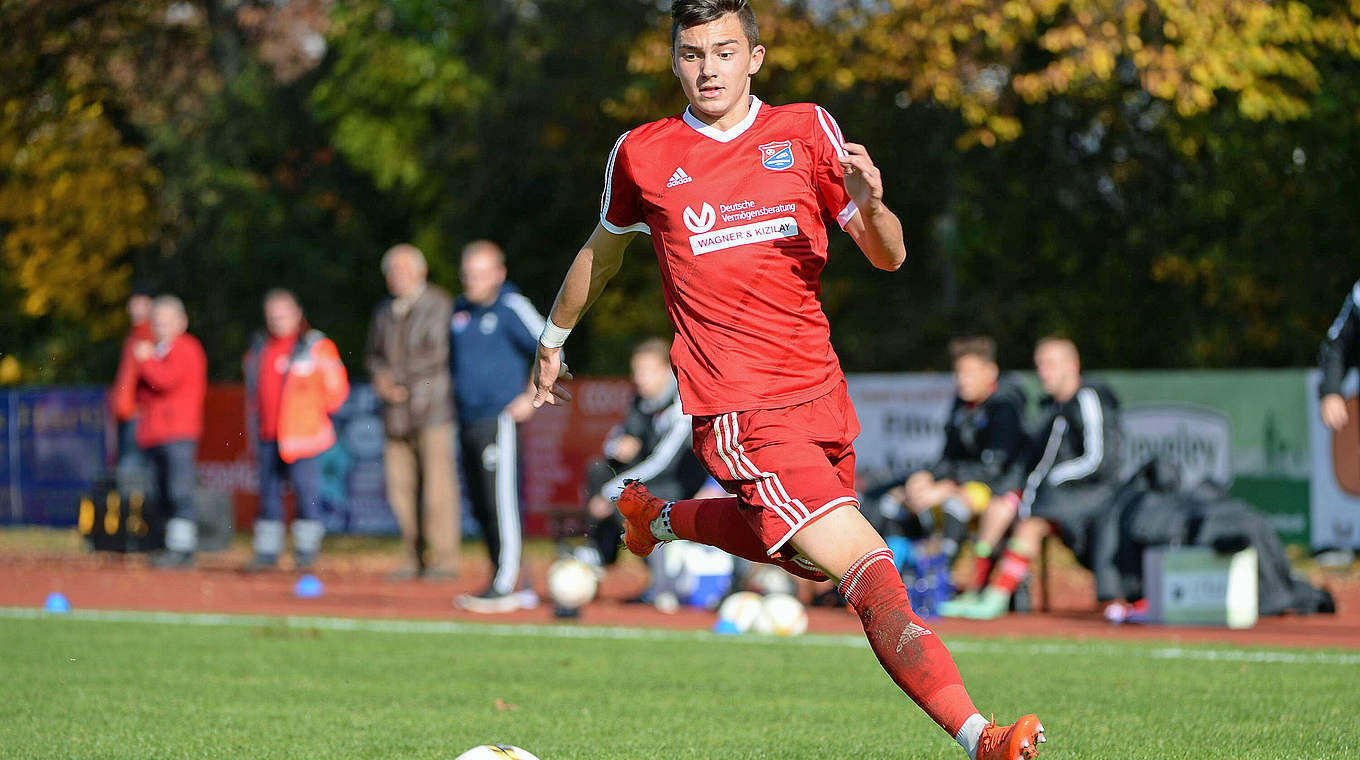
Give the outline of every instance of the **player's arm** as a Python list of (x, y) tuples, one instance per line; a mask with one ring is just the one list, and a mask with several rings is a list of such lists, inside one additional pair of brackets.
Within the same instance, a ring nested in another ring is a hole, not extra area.
[(846, 188), (859, 210), (843, 227), (875, 267), (888, 271), (895, 271), (903, 264), (906, 254), (902, 225), (899, 219), (883, 202), (883, 187), (881, 175), (864, 146), (856, 143), (845, 143), (840, 162), (844, 172)]
[[(574, 328), (586, 311), (600, 295), (608, 282), (618, 271), (622, 263), (624, 252), (636, 233), (614, 234), (598, 224), (586, 244), (579, 250), (560, 288), (549, 315), (549, 326), (565, 331)], [(560, 378), (570, 378), (561, 361), (561, 346), (549, 347), (539, 341), (533, 372), (533, 380), (536, 390), (532, 405), (537, 408), (545, 403), (556, 405), (571, 398), (569, 393), (555, 382)]]

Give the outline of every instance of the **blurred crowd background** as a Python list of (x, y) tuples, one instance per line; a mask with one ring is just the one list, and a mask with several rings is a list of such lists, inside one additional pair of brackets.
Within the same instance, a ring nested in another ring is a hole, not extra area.
[[(394, 242), (410, 240), (427, 253), (433, 282), (456, 291), (457, 251), (483, 236), (500, 241), (528, 298), (542, 305), (596, 213), (604, 158), (619, 132), (684, 106), (665, 63), (665, 2), (564, 0), (121, 0), (4, 0), (0, 8), (0, 277), (0, 384), (104, 382), (117, 364), (124, 301), (134, 287), (180, 293), (204, 343), (213, 380), (239, 379), (261, 292), (290, 287), (337, 343), (348, 369), (359, 370), (370, 305), (384, 294), (377, 259)], [(1005, 366), (1023, 365), (1036, 334), (1070, 334), (1091, 366), (1125, 368), (1307, 366), (1360, 257), (1353, 212), (1359, 195), (1360, 9), (1352, 2), (1018, 0), (981, 5), (950, 0), (842, 3), (770, 0), (756, 6), (771, 53), (755, 87), (769, 103), (815, 100), (834, 113), (850, 138), (871, 147), (907, 229), (910, 264), (899, 277), (877, 277), (842, 238), (835, 240), (823, 290), (836, 344), (849, 371), (942, 369), (948, 337), (967, 332), (993, 335)], [(579, 372), (621, 375), (633, 343), (666, 330), (654, 268), (631, 265), (573, 337)]]

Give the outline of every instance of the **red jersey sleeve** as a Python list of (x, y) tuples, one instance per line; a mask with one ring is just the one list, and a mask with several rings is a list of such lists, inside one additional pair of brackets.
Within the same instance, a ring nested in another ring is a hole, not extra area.
[(842, 230), (859, 209), (844, 187), (844, 172), (839, 160), (845, 153), (844, 145), (845, 141), (838, 125), (832, 116), (820, 106), (814, 106), (816, 123), (813, 139), (819, 149), (816, 179), (818, 195), (825, 209), (834, 216)]
[(632, 232), (642, 232), (650, 234), (650, 229), (643, 217), (641, 193), (632, 175), (632, 168), (629, 163), (625, 141), (629, 133), (625, 132), (616, 142), (607, 160), (601, 204), (601, 225), (612, 233), (621, 235)]

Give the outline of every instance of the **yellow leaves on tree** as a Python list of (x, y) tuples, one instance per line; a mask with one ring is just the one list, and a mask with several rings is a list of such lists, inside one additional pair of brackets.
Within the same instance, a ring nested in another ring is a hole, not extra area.
[(0, 272), (21, 291), (20, 312), (31, 317), (54, 316), (82, 319), (120, 299), (127, 294), (130, 267), (121, 260), (129, 249), (147, 243), (155, 215), (147, 191), (160, 180), (141, 149), (126, 145), (105, 117), (100, 104), (76, 98), (57, 112), (33, 120), (19, 101), (5, 103), (0, 114), (0, 212)]
[[(820, 15), (808, 12), (802, 4), (765, 3), (760, 18), (762, 35), (772, 48), (764, 66), (786, 78), (790, 97), (802, 96), (820, 82), (847, 89), (860, 80), (898, 85), (911, 100), (929, 99), (959, 111), (968, 129), (960, 145), (990, 144), (1018, 137), (1020, 126), (1013, 114), (1020, 103), (1039, 103), (1057, 96), (1096, 97), (1121, 73), (1131, 76), (1151, 95), (1169, 103), (1185, 118), (1217, 107), (1223, 94), (1232, 92), (1241, 115), (1254, 119), (1294, 120), (1309, 115), (1308, 99), (1319, 87), (1318, 54), (1329, 50), (1360, 59), (1360, 0), (1351, 0), (1327, 14), (1316, 13), (1303, 3), (1254, 0), (891, 0), (869, 3), (848, 3)], [(630, 69), (659, 76), (668, 74), (667, 39), (660, 28), (637, 48)], [(610, 105), (615, 115), (632, 115), (648, 93), (640, 86)]]

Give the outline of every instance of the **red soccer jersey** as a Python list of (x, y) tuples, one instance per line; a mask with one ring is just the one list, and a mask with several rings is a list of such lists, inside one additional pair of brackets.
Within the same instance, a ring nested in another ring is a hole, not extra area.
[(617, 234), (639, 231), (650, 233), (659, 264), (668, 311), (677, 335), (671, 354), (687, 414), (705, 416), (737, 411), (780, 408), (812, 400), (830, 391), (843, 376), (829, 337), (829, 324), (820, 304), (820, 274), (827, 260), (827, 222), (833, 218), (843, 227), (858, 210), (845, 189), (839, 157), (844, 151), (840, 129), (827, 111), (813, 104), (767, 105), (752, 96), (750, 112), (741, 123), (724, 132), (700, 122), (688, 112), (643, 125), (620, 136), (608, 160), (601, 213), (603, 227)]

